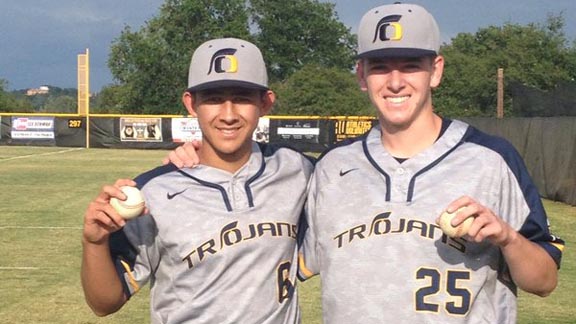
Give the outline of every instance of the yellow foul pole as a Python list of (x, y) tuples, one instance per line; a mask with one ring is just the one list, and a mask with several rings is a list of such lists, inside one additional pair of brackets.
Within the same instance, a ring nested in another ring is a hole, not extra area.
[(86, 49), (85, 54), (78, 54), (78, 64), (77, 68), (78, 76), (78, 115), (85, 116), (86, 120), (86, 148), (89, 148), (90, 130), (89, 110), (90, 100), (89, 75), (89, 68), (90, 70), (89, 61), (89, 49)]

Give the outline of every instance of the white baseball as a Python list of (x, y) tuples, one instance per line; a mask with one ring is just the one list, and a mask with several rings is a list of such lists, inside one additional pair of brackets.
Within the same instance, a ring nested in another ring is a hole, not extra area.
[(451, 221), (455, 217), (457, 212), (465, 208), (466, 207), (462, 207), (455, 212), (454, 213), (450, 213), (446, 211), (441, 214), (439, 221), (439, 225), (441, 229), (446, 235), (450, 237), (455, 238), (461, 237), (467, 234), (474, 219), (473, 215), (467, 218), (457, 226), (452, 226)]
[(145, 206), (144, 199), (141, 193), (137, 188), (129, 186), (124, 186), (120, 188), (124, 193), (127, 197), (127, 199), (123, 201), (113, 197), (110, 200), (110, 204), (118, 213), (122, 218), (127, 219), (132, 219), (140, 215), (143, 211)]

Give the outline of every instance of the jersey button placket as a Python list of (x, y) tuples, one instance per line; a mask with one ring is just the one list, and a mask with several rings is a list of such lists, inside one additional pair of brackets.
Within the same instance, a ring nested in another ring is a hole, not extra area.
[(409, 171), (404, 168), (400, 167), (395, 170), (396, 186), (396, 188), (401, 195), (405, 197), (408, 191), (409, 179)]
[(230, 183), (232, 200), (232, 203), (235, 208), (246, 208), (248, 205), (247, 197), (245, 191), (243, 187), (243, 183), (236, 178), (233, 178)]

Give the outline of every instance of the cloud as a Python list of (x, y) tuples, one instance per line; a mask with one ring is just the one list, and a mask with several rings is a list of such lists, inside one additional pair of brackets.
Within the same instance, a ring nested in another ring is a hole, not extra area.
[[(125, 25), (137, 31), (148, 20), (159, 13), (159, 8), (166, 0), (0, 0), (0, 79), (8, 80), (11, 89), (20, 89), (39, 86), (41, 82), (61, 87), (76, 87), (76, 55), (90, 47), (91, 61), (91, 83), (94, 91), (99, 91), (102, 86), (110, 83), (112, 79), (106, 63), (112, 41), (119, 36)], [(576, 0), (512, 0), (508, 1), (492, 0), (444, 0), (440, 1), (412, 0), (425, 6), (436, 16), (442, 32), (442, 40), (446, 42), (460, 32), (475, 33), (479, 28), (511, 22), (524, 24), (530, 22), (544, 23), (548, 13), (557, 14), (564, 10), (566, 35), (571, 39), (576, 39)], [(322, 0), (336, 3), (336, 9), (341, 20), (355, 32), (362, 15), (368, 10), (384, 3), (380, 0)]]
[(72, 0), (27, 0), (11, 1), (1, 0), (0, 7), (0, 78), (8, 80), (10, 89), (34, 88), (40, 84), (47, 84), (63, 87), (76, 87), (76, 55), (90, 47), (93, 91), (98, 91), (104, 85), (111, 82), (111, 76), (106, 64), (111, 43), (118, 37), (126, 24), (137, 29), (148, 19), (156, 14), (163, 0), (94, 0), (90, 1)]

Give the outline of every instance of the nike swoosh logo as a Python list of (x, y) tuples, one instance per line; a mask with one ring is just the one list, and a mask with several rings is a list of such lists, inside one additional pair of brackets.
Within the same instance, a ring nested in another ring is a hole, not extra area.
[(188, 189), (183, 189), (185, 190), (171, 194), (169, 193), (168, 192), (166, 196), (168, 200), (172, 200), (172, 199), (186, 191)]
[(340, 170), (340, 173), (339, 174), (341, 177), (353, 171), (358, 170), (358, 168), (354, 168), (350, 169), (346, 171)]

